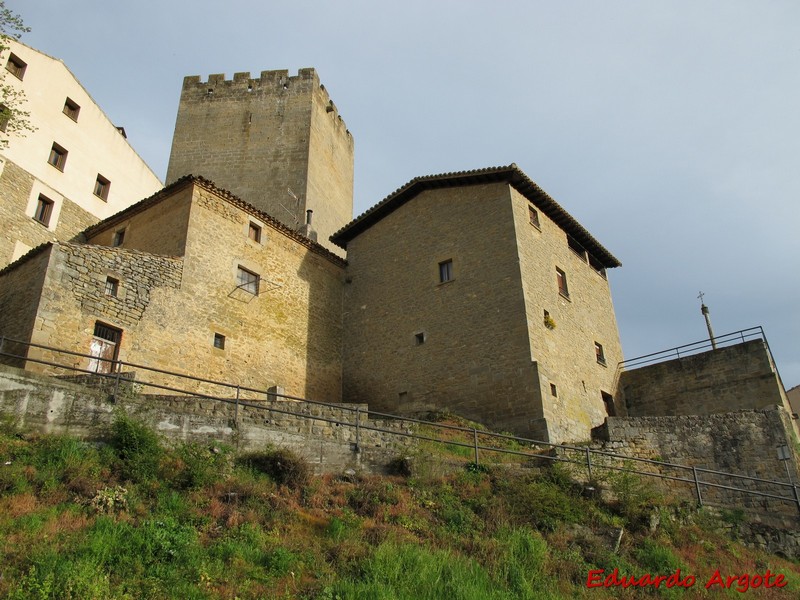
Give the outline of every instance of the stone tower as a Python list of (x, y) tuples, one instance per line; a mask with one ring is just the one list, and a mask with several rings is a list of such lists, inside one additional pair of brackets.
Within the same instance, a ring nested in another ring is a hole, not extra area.
[(207, 82), (201, 82), (197, 75), (184, 78), (167, 175), (168, 184), (189, 173), (204, 177), (296, 230), (305, 229), (307, 210), (313, 210), (313, 227), (320, 243), (341, 256), (343, 251), (327, 239), (352, 219), (353, 203), (354, 144), (352, 136), (313, 69), (299, 69), (298, 75), (290, 77), (287, 70), (264, 71), (254, 80), (248, 72), (234, 74), (233, 80), (225, 80), (224, 75), (210, 75)]

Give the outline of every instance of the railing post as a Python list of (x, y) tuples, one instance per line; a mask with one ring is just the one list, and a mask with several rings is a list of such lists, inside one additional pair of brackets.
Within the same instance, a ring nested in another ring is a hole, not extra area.
[(118, 399), (119, 388), (121, 375), (121, 368), (118, 362), (115, 378), (114, 389), (112, 396), (113, 402), (116, 403)]
[(696, 493), (698, 500), (698, 504), (701, 508), (703, 506), (703, 502), (696, 467), (693, 466), (692, 469), (695, 485)]
[(478, 440), (477, 429), (473, 427), (474, 454), (474, 461), (476, 466), (479, 465), (479, 455)]
[(360, 452), (360, 406), (356, 406), (356, 435), (355, 452), (358, 453)]
[(235, 409), (234, 422), (238, 429), (239, 421), (239, 413), (240, 391), (240, 386), (241, 385), (237, 384), (236, 388)]
[(590, 450), (587, 446), (585, 449), (587, 468), (588, 475), (589, 481), (592, 481), (592, 474), (591, 457)]
[(792, 486), (794, 494), (796, 505), (797, 503), (798, 510), (800, 513), (800, 497), (798, 494), (798, 487), (796, 483), (793, 483)]

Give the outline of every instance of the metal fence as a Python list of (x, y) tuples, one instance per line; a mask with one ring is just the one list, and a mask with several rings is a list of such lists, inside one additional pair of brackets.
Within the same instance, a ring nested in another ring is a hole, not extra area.
[[(237, 424), (240, 407), (299, 417), (354, 429), (356, 442), (353, 451), (360, 451), (361, 432), (365, 430), (420, 440), (451, 447), (462, 448), (476, 466), (487, 463), (498, 463), (497, 456), (517, 457), (521, 460), (539, 459), (571, 464), (585, 469), (588, 482), (596, 481), (598, 471), (604, 470), (628, 473), (683, 484), (690, 487), (698, 505), (736, 505), (722, 495), (709, 502), (708, 493), (718, 490), (794, 505), (800, 514), (800, 498), (797, 482), (785, 482), (679, 464), (622, 455), (589, 447), (550, 443), (506, 434), (365, 410), (359, 406), (326, 403), (241, 385), (182, 374), (143, 365), (93, 356), (0, 336), (0, 357), (8, 363), (27, 367), (26, 363), (46, 365), (57, 371), (90, 375), (104, 379), (114, 401), (130, 385), (161, 390), (234, 405)], [(126, 369), (135, 370), (137, 375), (152, 373), (187, 382), (219, 387), (229, 393), (230, 397), (213, 394), (199, 393), (195, 390), (131, 378)], [(93, 364), (108, 364), (109, 373), (101, 373), (82, 367), (30, 356), (31, 348), (89, 364), (89, 360), (100, 361)], [(353, 413), (353, 421), (341, 420), (305, 413), (303, 408), (317, 405)], [(366, 416), (409, 424), (406, 430), (386, 429), (366, 420)], [(654, 363), (657, 356), (687, 355), (687, 350), (701, 342), (642, 357)], [(257, 403), (259, 399), (269, 401), (280, 399), (296, 402), (301, 408), (297, 411)], [(740, 342), (755, 337), (765, 339), (759, 327), (736, 333)]]

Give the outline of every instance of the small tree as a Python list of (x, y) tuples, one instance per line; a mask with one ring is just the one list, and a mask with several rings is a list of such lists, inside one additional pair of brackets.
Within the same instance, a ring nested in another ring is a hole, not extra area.
[[(23, 91), (5, 81), (7, 70), (0, 68), (0, 149), (8, 147), (8, 136), (14, 134), (20, 135), (36, 129), (29, 121), (30, 113), (24, 110), (25, 96)], [(23, 33), (30, 31), (24, 24), (21, 17), (5, 6), (4, 0), (0, 0), (0, 55), (5, 55), (11, 39), (19, 39)]]

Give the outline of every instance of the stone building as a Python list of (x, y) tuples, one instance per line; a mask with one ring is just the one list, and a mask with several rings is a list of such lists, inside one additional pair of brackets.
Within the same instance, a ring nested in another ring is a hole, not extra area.
[(196, 76), (184, 78), (167, 175), (168, 183), (188, 174), (201, 175), (297, 231), (306, 223), (308, 210), (313, 210), (313, 228), (319, 233), (319, 242), (331, 250), (341, 254), (341, 250), (329, 241), (329, 236), (352, 219), (353, 210), (353, 138), (314, 69), (300, 69), (296, 76), (290, 76), (286, 70), (263, 71), (258, 78), (251, 78), (249, 73), (236, 73), (232, 80), (225, 80), (224, 75), (211, 75), (205, 83)]
[[(74, 366), (93, 371), (109, 371), (117, 360), (209, 379), (229, 381), (261, 390), (280, 385), (287, 394), (331, 402), (341, 402), (341, 290), (345, 262), (319, 245), (204, 180), (187, 176), (148, 198), (85, 230), (86, 243), (54, 242), (39, 247), (0, 272), (0, 331), (10, 338), (91, 355), (74, 357)], [(51, 352), (31, 347), (27, 359), (52, 360)], [(29, 361), (26, 368), (47, 372), (49, 367)], [(144, 370), (136, 379), (159, 383)]]
[(0, 221), (3, 226), (0, 235), (0, 267), (7, 265), (34, 247), (45, 242), (70, 239), (87, 227), (121, 210), (162, 187), (162, 183), (130, 146), (122, 129), (113, 124), (62, 62), (14, 40), (7, 40), (8, 47), (0, 58), (6, 70), (4, 84), (24, 93), (26, 100), (22, 108), (30, 113), (29, 121), (36, 129), (21, 136), (1, 134), (7, 141), (7, 147), (0, 149)]
[(800, 385), (794, 387), (787, 391), (787, 395), (793, 415), (800, 415)]
[(552, 442), (582, 439), (613, 410), (614, 377), (622, 354), (606, 271), (620, 262), (515, 165), (416, 178), (336, 233), (332, 239), (347, 250), (348, 263), (344, 299), (344, 398), (369, 404), (372, 409), (393, 412), (446, 409), (498, 428)]

